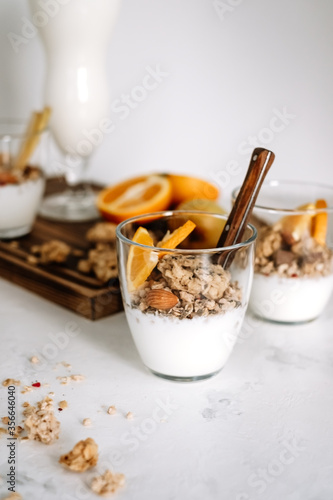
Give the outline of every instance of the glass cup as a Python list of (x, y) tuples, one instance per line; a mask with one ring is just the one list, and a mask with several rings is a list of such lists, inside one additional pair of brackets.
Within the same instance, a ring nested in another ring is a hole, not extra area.
[[(301, 323), (311, 321), (320, 315), (329, 301), (333, 288), (333, 224), (332, 220), (333, 206), (333, 187), (304, 182), (280, 181), (271, 181), (263, 184), (250, 221), (258, 230), (254, 277), (249, 306), (254, 314), (266, 320), (281, 323)], [(232, 193), (233, 201), (236, 198), (239, 188)]]
[(28, 121), (18, 120), (1, 120), (0, 125), (0, 238), (6, 239), (23, 236), (31, 231), (45, 188), (45, 179), (42, 168), (46, 165), (48, 154), (48, 133), (47, 128), (37, 132), (29, 132)]
[[(125, 312), (134, 342), (145, 366), (156, 375), (170, 380), (189, 381), (204, 379), (216, 374), (223, 368), (234, 346), (246, 312), (253, 275), (255, 227), (248, 225), (242, 242), (231, 247), (219, 248), (208, 248), (207, 242), (212, 242), (213, 235), (217, 241), (227, 219), (223, 215), (194, 211), (169, 211), (135, 217), (122, 222), (117, 228), (117, 238), (119, 275)], [(173, 250), (161, 249), (163, 239), (189, 220), (195, 223), (196, 227), (186, 239)], [(217, 261), (222, 252), (231, 252), (228, 269), (224, 269)], [(147, 229), (140, 232), (145, 234), (144, 245), (131, 240), (139, 227)]]

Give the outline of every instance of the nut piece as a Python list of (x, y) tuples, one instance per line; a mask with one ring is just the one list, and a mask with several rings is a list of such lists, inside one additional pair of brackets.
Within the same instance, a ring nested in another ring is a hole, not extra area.
[(92, 423), (91, 419), (89, 418), (84, 418), (82, 422), (83, 426), (90, 426)]
[(109, 407), (107, 411), (108, 414), (113, 415), (116, 413), (116, 407), (113, 405)]
[(77, 443), (71, 451), (65, 454), (60, 457), (59, 462), (68, 468), (74, 471), (79, 472), (83, 472), (96, 465), (98, 460), (98, 446), (92, 438), (87, 438), (86, 440), (82, 440)]
[(118, 473), (113, 473), (109, 470), (106, 470), (104, 474), (93, 478), (91, 485), (91, 489), (96, 493), (101, 496), (107, 497), (111, 494), (115, 493), (120, 487), (124, 486), (125, 482), (125, 478), (124, 474)]
[(177, 296), (171, 292), (163, 289), (152, 289), (147, 292), (146, 298), (148, 306), (161, 310), (166, 310), (170, 309), (176, 305), (179, 301)]

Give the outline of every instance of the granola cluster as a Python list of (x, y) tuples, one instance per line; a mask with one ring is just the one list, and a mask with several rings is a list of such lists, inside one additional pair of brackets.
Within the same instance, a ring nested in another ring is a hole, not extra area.
[(98, 460), (98, 446), (95, 441), (91, 438), (87, 438), (86, 440), (82, 440), (77, 443), (71, 451), (65, 454), (60, 457), (59, 462), (66, 467), (73, 471), (80, 472), (86, 471), (97, 464)]
[(23, 413), (26, 418), (24, 424), (25, 429), (28, 433), (28, 439), (40, 441), (45, 444), (51, 444), (59, 437), (60, 427), (60, 422), (54, 417), (53, 400), (47, 396), (43, 400), (37, 403), (37, 407), (29, 405), (26, 407)]
[(118, 489), (124, 486), (125, 482), (125, 478), (124, 474), (118, 473), (113, 473), (109, 470), (106, 470), (104, 474), (93, 478), (91, 485), (91, 490), (99, 495), (106, 497), (117, 492)]
[(98, 279), (105, 282), (118, 276), (117, 264), (116, 243), (116, 225), (108, 222), (99, 222), (89, 229), (86, 235), (87, 240), (91, 243), (95, 244), (95, 248), (89, 250), (87, 259), (80, 260), (78, 264), (78, 270), (83, 273), (88, 273), (93, 272)]
[(259, 229), (255, 261), (255, 272), (267, 275), (275, 274), (286, 277), (300, 277), (305, 276), (310, 277), (327, 276), (333, 272), (333, 252), (325, 245), (321, 245), (312, 238), (307, 235), (301, 240), (292, 244), (285, 238), (278, 226), (264, 226)]
[(159, 262), (149, 281), (147, 281), (137, 290), (132, 294), (132, 306), (146, 313), (156, 313), (156, 308), (151, 307), (149, 300), (149, 291), (159, 289), (169, 291), (178, 297), (177, 305), (168, 310), (159, 310), (159, 314), (184, 318), (192, 318), (196, 316), (201, 316), (205, 317), (212, 314), (224, 313), (241, 305), (242, 292), (237, 282), (232, 282), (230, 273), (217, 264), (212, 263), (209, 256), (165, 255)]

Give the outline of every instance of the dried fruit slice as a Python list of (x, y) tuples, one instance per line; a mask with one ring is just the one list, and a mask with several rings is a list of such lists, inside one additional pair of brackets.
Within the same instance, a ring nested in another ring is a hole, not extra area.
[[(313, 216), (312, 212), (296, 215), (292, 215), (283, 217), (275, 226), (276, 228), (280, 229), (283, 237), (287, 244), (292, 245), (300, 241), (305, 234), (310, 234), (311, 228), (311, 223)], [(315, 205), (313, 203), (309, 203), (298, 207), (297, 210), (303, 211), (310, 211), (315, 209)]]
[[(321, 245), (325, 245), (326, 241), (326, 237), (328, 222), (328, 212), (320, 212), (313, 217), (312, 230), (312, 235), (315, 240)], [(318, 209), (323, 209), (327, 208), (327, 204), (325, 200), (320, 199), (316, 201), (315, 208)]]
[[(134, 245), (132, 245), (129, 252), (127, 264), (127, 274), (128, 288), (130, 292), (134, 290), (144, 283), (157, 264), (158, 260), (158, 254), (147, 249)], [(144, 245), (154, 247), (153, 241), (147, 230), (140, 226), (135, 233), (132, 241)]]
[(97, 206), (102, 215), (107, 219), (118, 223), (126, 219), (134, 216), (157, 211), (162, 211), (168, 208), (171, 200), (171, 184), (166, 175), (148, 175), (130, 179), (126, 181), (107, 188), (101, 191), (97, 198)]
[[(161, 243), (161, 247), (167, 249), (175, 249), (182, 241), (186, 239), (189, 234), (193, 231), (196, 226), (196, 224), (189, 219), (185, 224), (176, 229), (168, 236), (164, 238)], [(166, 254), (161, 251), (160, 256)]]

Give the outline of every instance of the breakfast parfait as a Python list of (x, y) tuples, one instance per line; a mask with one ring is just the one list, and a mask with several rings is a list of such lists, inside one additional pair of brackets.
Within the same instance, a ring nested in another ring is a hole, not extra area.
[[(333, 288), (333, 253), (327, 244), (329, 231), (329, 215), (330, 211), (329, 202), (322, 198), (315, 198), (311, 201), (288, 210), (263, 208), (255, 209), (252, 223), (258, 228), (258, 238), (256, 247), (255, 270), (250, 300), (250, 308), (256, 315), (272, 321), (288, 323), (304, 322), (309, 321), (319, 316), (329, 301)], [(323, 194), (328, 198), (330, 194), (328, 187)], [(272, 200), (278, 205), (277, 198), (271, 195)], [(293, 203), (294, 194), (289, 203)], [(284, 189), (288, 191), (288, 185)]]
[(16, 121), (0, 123), (0, 238), (9, 238), (18, 237), (28, 233), (31, 229), (45, 188), (45, 179), (40, 167), (43, 162), (42, 153), (44, 149), (41, 139), (45, 137), (45, 126), (49, 118), (50, 110), (46, 108), (41, 112), (34, 112), (28, 125)]
[[(253, 272), (253, 243), (255, 239), (255, 230), (248, 226), (244, 242), (224, 250), (233, 249), (232, 265), (226, 270), (217, 262), (222, 250), (207, 247), (207, 241), (211, 242), (213, 233), (217, 242), (226, 217), (217, 214), (182, 212), (166, 212), (157, 214), (132, 218), (117, 227), (119, 270), (124, 306), (129, 326), (136, 346), (144, 364), (157, 375), (176, 380), (194, 380), (208, 377), (218, 372), (225, 364), (234, 346), (246, 311)], [(208, 226), (212, 230), (207, 234)]]

